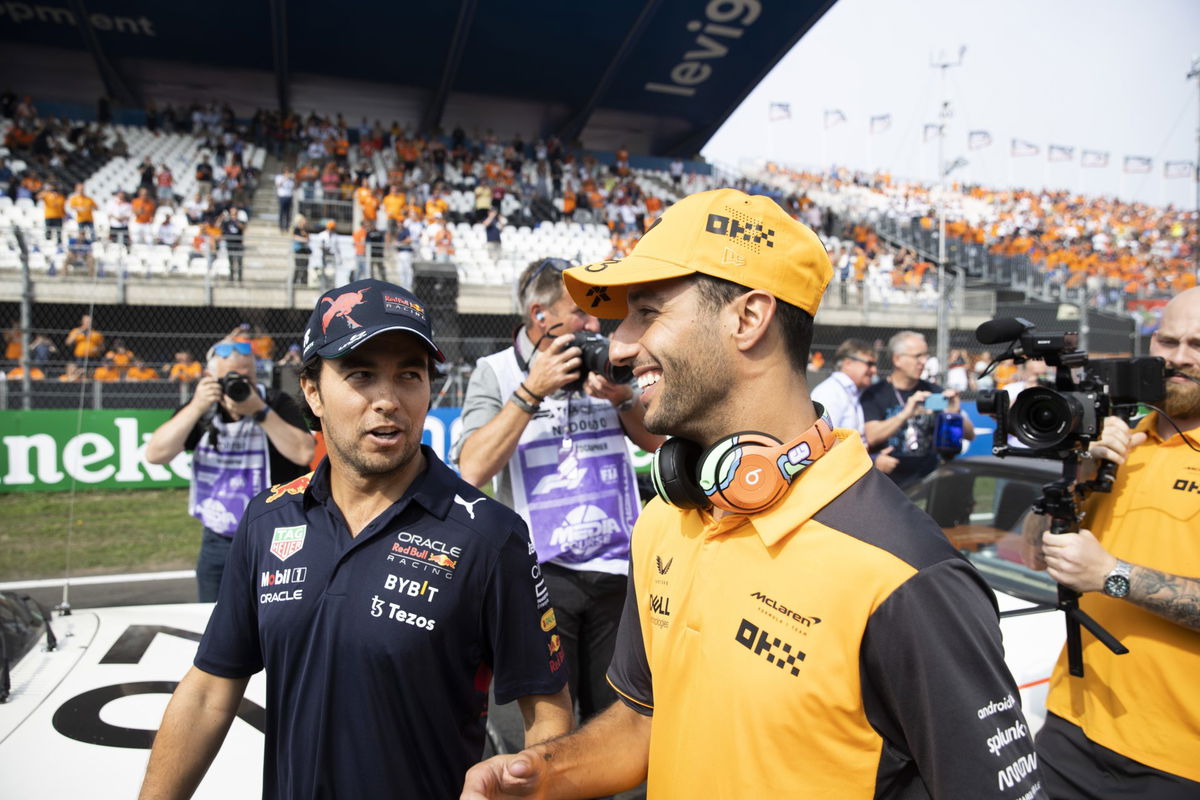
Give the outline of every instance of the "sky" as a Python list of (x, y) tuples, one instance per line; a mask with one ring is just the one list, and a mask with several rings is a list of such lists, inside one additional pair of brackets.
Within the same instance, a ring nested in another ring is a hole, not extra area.
[[(937, 136), (923, 142), (924, 125), (937, 123), (942, 100), (950, 100), (952, 112), (943, 141), (946, 164), (961, 156), (969, 162), (949, 177), (996, 187), (1055, 188), (1191, 209), (1196, 207), (1196, 183), (1189, 178), (1164, 179), (1164, 161), (1197, 160), (1197, 129), (1200, 124), (1200, 85), (1186, 77), (1200, 51), (1200, 1), (1188, 0), (838, 0), (724, 123), (702, 153), (707, 159), (732, 166), (768, 159), (799, 167), (841, 165), (857, 169), (885, 169), (898, 177), (937, 181)], [(1121, 167), (1127, 154), (1154, 159), (1150, 174), (1126, 174)], [(1079, 165), (1082, 149), (1109, 152), (1108, 167), (1084, 168)], [(1009, 151), (1014, 137), (1039, 146), (1037, 156), (1012, 158)], [(1047, 149), (1050, 144), (1075, 148), (1071, 162), (1048, 162)], [(968, 131), (987, 130), (992, 140), (990, 147), (968, 150)], [(792, 118), (768, 123), (768, 105), (788, 102)], [(869, 135), (870, 117), (891, 114), (890, 129)], [(846, 122), (825, 129), (822, 117), (829, 108), (843, 111)], [(940, 70), (931, 61), (956, 61), (960, 47), (965, 47), (960, 66)]]

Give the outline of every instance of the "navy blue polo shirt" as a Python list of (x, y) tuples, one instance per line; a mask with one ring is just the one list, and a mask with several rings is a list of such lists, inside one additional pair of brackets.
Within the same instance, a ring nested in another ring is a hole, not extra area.
[(547, 590), (524, 522), (517, 514), (462, 481), (425, 446), (426, 469), (401, 498), (353, 539), (329, 492), (328, 459), (311, 474), (264, 492), (252, 501), (236, 533), (216, 606), (194, 661), (199, 670), (236, 679), (267, 668), (267, 714), (263, 798), (397, 797), (406, 798), (455, 798), (466, 771), (482, 754), (489, 683), (494, 679), (496, 699), (503, 704), (527, 695), (557, 693), (566, 683), (566, 669)]

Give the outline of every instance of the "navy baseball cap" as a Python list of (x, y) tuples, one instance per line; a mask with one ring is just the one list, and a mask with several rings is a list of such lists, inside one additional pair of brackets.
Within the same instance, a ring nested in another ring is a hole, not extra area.
[(307, 324), (302, 347), (302, 360), (307, 363), (318, 357), (329, 359), (341, 357), (376, 335), (389, 331), (404, 331), (415, 335), (425, 342), (437, 362), (445, 362), (445, 357), (433, 340), (432, 328), (425, 304), (409, 291), (396, 285), (373, 279), (364, 279), (327, 291), (319, 298)]

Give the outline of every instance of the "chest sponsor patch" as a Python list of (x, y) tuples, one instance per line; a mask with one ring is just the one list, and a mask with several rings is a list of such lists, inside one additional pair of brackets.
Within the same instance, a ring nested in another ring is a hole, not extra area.
[(306, 525), (285, 527), (275, 527), (273, 534), (270, 552), (281, 560), (285, 561), (303, 548), (306, 534)]

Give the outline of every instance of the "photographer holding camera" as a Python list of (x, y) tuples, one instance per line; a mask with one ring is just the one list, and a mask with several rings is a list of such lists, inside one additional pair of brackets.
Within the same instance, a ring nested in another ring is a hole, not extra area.
[(930, 356), (925, 337), (914, 331), (900, 331), (888, 341), (894, 370), (889, 377), (864, 389), (860, 397), (868, 448), (873, 455), (890, 453), (898, 462), (888, 476), (903, 489), (937, 469), (940, 449), (936, 436), (939, 417), (961, 424), (960, 442), (973, 440), (975, 433), (970, 418), (961, 412), (961, 402), (957, 390), (947, 390), (920, 377)]
[(1106, 418), (1099, 438), (1091, 443), (1079, 479), (1087, 480), (1099, 458), (1119, 464), (1111, 492), (1092, 494), (1084, 505), (1084, 526), (1078, 533), (1050, 534), (1048, 517), (1030, 514), (1024, 527), (1026, 564), (1047, 571), (1054, 580), (1082, 594), (1079, 607), (1119, 639), (1130, 651), (1119, 657), (1085, 634), (1083, 653), (1084, 677), (1068, 675), (1065, 651), (1053, 671), (1047, 702), (1048, 720), (1038, 736), (1037, 748), (1044, 784), (1052, 798), (1129, 797), (1200, 798), (1200, 708), (1195, 679), (1200, 670), (1200, 454), (1200, 288), (1189, 289), (1175, 297), (1164, 309), (1160, 326), (1151, 339), (1150, 354), (1166, 360), (1165, 415), (1153, 411), (1132, 428), (1116, 416)]
[(194, 451), (188, 513), (200, 520), (204, 531), (196, 568), (199, 602), (216, 602), (230, 541), (251, 498), (273, 484), (287, 482), (307, 473), (314, 451), (314, 439), (308, 431), (296, 401), (286, 394), (274, 392), (255, 380), (255, 360), (251, 344), (246, 340), (225, 338), (208, 350), (206, 371), (200, 379), (190, 400), (154, 432), (146, 446), (145, 457), (150, 464), (167, 464), (184, 450)]
[[(608, 343), (598, 333), (599, 321), (579, 308), (563, 288), (562, 272), (570, 262), (552, 258), (530, 263), (516, 282), (523, 323), (514, 335), (513, 347), (480, 359), (468, 385), (462, 416), (463, 429), (455, 450), (463, 479), (479, 487), (496, 477), (495, 498), (516, 510), (528, 523), (551, 597), (566, 656), (571, 690), (584, 720), (616, 700), (605, 678), (625, 597), (630, 533), (641, 506), (625, 437), (649, 452), (658, 448), (664, 438), (646, 432), (631, 383), (616, 382), (601, 374), (607, 365)], [(577, 335), (588, 340), (577, 346)]]

